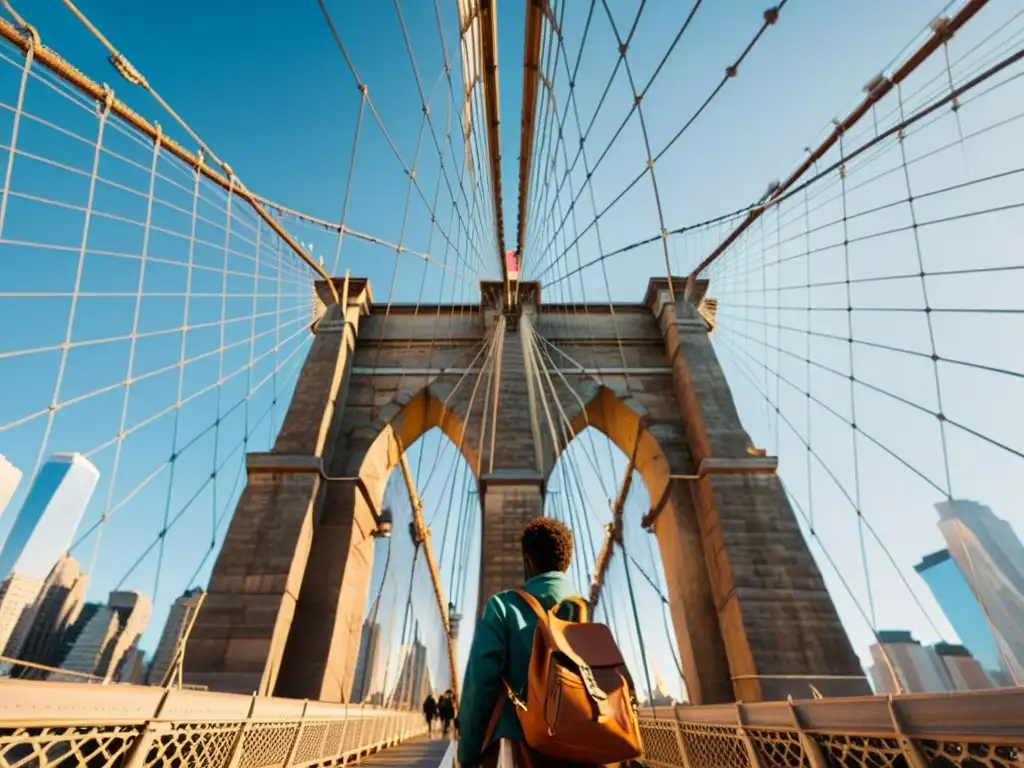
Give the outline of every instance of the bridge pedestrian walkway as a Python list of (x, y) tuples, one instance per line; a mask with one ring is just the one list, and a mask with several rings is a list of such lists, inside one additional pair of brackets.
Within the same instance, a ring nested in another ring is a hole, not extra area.
[[(365, 760), (361, 761), (361, 765), (377, 768), (451, 768), (454, 764), (453, 758), (457, 742), (439, 736), (431, 737), (424, 735), (395, 745), (390, 748), (377, 752)], [(451, 748), (451, 756), (447, 753)]]

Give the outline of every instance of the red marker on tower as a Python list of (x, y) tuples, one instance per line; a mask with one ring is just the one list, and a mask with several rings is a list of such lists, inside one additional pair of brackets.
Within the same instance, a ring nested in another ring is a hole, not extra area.
[(513, 250), (507, 250), (505, 255), (507, 272), (510, 280), (518, 280), (518, 270), (519, 266), (515, 251)]

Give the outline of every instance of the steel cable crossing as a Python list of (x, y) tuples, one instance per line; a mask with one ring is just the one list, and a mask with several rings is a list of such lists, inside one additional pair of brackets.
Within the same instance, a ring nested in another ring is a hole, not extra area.
[[(333, 274), (346, 265), (341, 259), (344, 239), (393, 255), (391, 286), (384, 314), (389, 314), (398, 292), (410, 293), (399, 262), (408, 255), (421, 264), (415, 313), (435, 291), (430, 357), (464, 310), (476, 277), (494, 273), (494, 208), (488, 173), (469, 175), (488, 158), (480, 83), (457, 95), (453, 82), (461, 67), (448, 59), (449, 19), (435, 2), (435, 44), (441, 60), (433, 91), (425, 91), (400, 5), (394, 8), (420, 98), (419, 148), (408, 162), (399, 149), (402, 134), (391, 132), (353, 68), (360, 95), (339, 223), (251, 194), (84, 14), (68, 2), (67, 6), (107, 48), (120, 75), (149, 91), (200, 149), (192, 154), (156, 123), (147, 122), (117, 97), (43, 47), (34, 28), (0, 22), (10, 44), (0, 55), (21, 77), (17, 98), (0, 106), (13, 119), (0, 216), (0, 243), (5, 253), (37, 251), (77, 258), (77, 276), (71, 289), (42, 290), (4, 278), (0, 302), (63, 301), (74, 305), (60, 339), (50, 342), (32, 334), (0, 348), (0, 365), (17, 366), (56, 355), (62, 360), (50, 401), (35, 408), (29, 400), (12, 401), (0, 416), (5, 453), (21, 463), (26, 449), (41, 463), (53, 439), (72, 445), (100, 465), (104, 482), (71, 549), (91, 548), (93, 555), (87, 571), (93, 588), (133, 589), (166, 600), (166, 582), (183, 586), (202, 581), (244, 483), (245, 455), (273, 441), (308, 344), (309, 330), (325, 309), (320, 297), (310, 304), (310, 276), (328, 277), (320, 251), (333, 250)], [(402, 226), (384, 236), (351, 226), (364, 114), (370, 117), (395, 157), (408, 189)], [(80, 238), (64, 244), (55, 229), (24, 232), (26, 204), (85, 217)], [(70, 417), (109, 397), (118, 403), (110, 432), (98, 423), (87, 446), (67, 430)], [(80, 364), (123, 347), (122, 376), (91, 385)], [(108, 322), (83, 331), (83, 323), (97, 316), (96, 301), (129, 301), (129, 326), (121, 331)], [(90, 185), (88, 200), (36, 181), (39, 167), (82, 179)], [(208, 550), (181, 552), (181, 536), (194, 537), (197, 510), (208, 512), (210, 537)], [(131, 289), (123, 289), (100, 271), (99, 257), (135, 265)], [(90, 150), (92, 162), (85, 166), (37, 139), (46, 133)], [(106, 221), (141, 232), (141, 244), (112, 247), (104, 242)], [(114, 539), (125, 555), (115, 574), (100, 566), (110, 557), (99, 536), (110, 524), (119, 527)], [(455, 385), (480, 388), (484, 370), (493, 370), (493, 343), (480, 344), (481, 373)], [(429, 613), (419, 616), (430, 628), (432, 653), (448, 629)], [(451, 563), (466, 562), (469, 532), (460, 525)], [(126, 545), (120, 516), (135, 509), (135, 549)], [(443, 587), (460, 600), (467, 590), (464, 566)], [(381, 588), (395, 573), (388, 565), (368, 609), (381, 616)], [(424, 493), (445, 451), (424, 466), (422, 448), (416, 462), (427, 474)], [(106, 193), (109, 189), (144, 203), (141, 215)], [(453, 497), (461, 475), (449, 470), (440, 492)], [(170, 303), (173, 313), (154, 325), (154, 302)], [(280, 221), (291, 220), (305, 231), (302, 242), (288, 234)], [(373, 255), (352, 245), (344, 250), (348, 262)], [(475, 61), (480, 51), (460, 39), (464, 61)], [(42, 91), (66, 106), (56, 108), (34, 95)], [(432, 660), (434, 679), (451, 661)], [(444, 253), (431, 254), (436, 234), (444, 244)], [(43, 439), (25, 431), (46, 423)], [(327, 302), (341, 298), (329, 280)], [(454, 122), (466, 123), (460, 147)], [(408, 598), (395, 592), (389, 601), (395, 606)], [(481, 407), (470, 404), (471, 416), (482, 419)], [(161, 270), (162, 285), (151, 284), (155, 270)], [(446, 112), (441, 126), (436, 121), (438, 105)], [(205, 454), (208, 470), (195, 473)]]
[[(1009, 430), (981, 417), (962, 384), (941, 383), (952, 368), (1008, 378), (1006, 383), (976, 379), (976, 385), (1009, 399), (1011, 382), (1022, 378), (1021, 368), (1003, 353), (983, 355), (954, 341), (944, 317), (976, 316), (1009, 329), (1022, 310), (1001, 289), (1002, 302), (969, 303), (983, 295), (972, 290), (955, 298), (946, 287), (961, 278), (992, 289), (1020, 272), (1020, 264), (993, 251), (978, 264), (958, 262), (924, 236), (938, 227), (968, 229), (972, 219), (1001, 219), (995, 225), (1004, 244), (1013, 242), (1021, 159), (1007, 147), (997, 159), (985, 150), (985, 142), (1006, 141), (1020, 125), (1021, 11), (1008, 7), (981, 14), (984, 1), (950, 5), (865, 88), (867, 95), (846, 120), (838, 120), (786, 181), (771, 188), (767, 199), (697, 223), (659, 232), (609, 251), (600, 244), (601, 225), (637, 179), (601, 193), (613, 201), (577, 225), (579, 197), (596, 184), (595, 166), (587, 162), (587, 138), (597, 119), (581, 120), (575, 107), (583, 49), (593, 36), (601, 6), (579, 7), (573, 49), (564, 6), (546, 7), (535, 45), (527, 35), (526, 68), (536, 70), (538, 98), (523, 110), (534, 157), (521, 161), (520, 239), (527, 276), (543, 280), (549, 296), (568, 297), (571, 305), (589, 301), (608, 277), (592, 270), (630, 254), (634, 271), (658, 272), (645, 247), (663, 241), (673, 254), (675, 273), (709, 279), (717, 304), (716, 348), (727, 366), (744, 422), (758, 443), (780, 453), (783, 480), (813, 546), (834, 571), (841, 612), (857, 638), (865, 624), (876, 642), (879, 625), (894, 621), (889, 597), (877, 606), (879, 579), (890, 580), (920, 613), (924, 631), (950, 637), (920, 585), (906, 574), (914, 555), (892, 549), (903, 538), (881, 523), (878, 494), (865, 495), (865, 460), (876, 488), (881, 477), (903, 485), (902, 473), (924, 482), (957, 511), (953, 477), (979, 497), (986, 491), (969, 477), (994, 477), (953, 442), (950, 429), (1001, 452), (1002, 482), (992, 486), (1007, 507), (1006, 483), (1023, 451)], [(925, 464), (877, 420), (883, 403), (931, 416), (940, 427), (941, 462)], [(878, 353), (921, 361), (933, 368), (920, 392), (879, 379)], [(914, 237), (917, 261), (886, 270), (865, 261), (864, 249), (901, 237)], [(853, 513), (858, 560), (847, 561), (842, 545), (822, 528), (845, 504)], [(882, 335), (858, 320), (874, 313), (892, 332), (920, 317), (932, 339), (922, 346), (904, 332)], [(608, 85), (593, 92), (598, 111), (606, 108), (619, 65), (625, 68), (631, 33), (616, 34), (620, 48)], [(995, 626), (976, 563), (962, 566), (991, 627)], [(924, 301), (871, 299), (870, 289), (885, 297), (910, 280), (920, 283)], [(849, 429), (845, 459), (834, 453), (833, 425), (810, 426), (833, 417)], [(846, 273), (832, 274), (823, 260), (840, 252)], [(1001, 648), (1005, 679), (1019, 679), (1015, 663)], [(644, 102), (635, 86), (622, 127)], [(846, 396), (838, 400), (823, 376), (841, 381)], [(960, 521), (949, 547), (964, 546), (965, 529)], [(559, 349), (539, 336), (541, 346), (564, 365)], [(626, 139), (621, 126), (601, 154)], [(951, 153), (959, 153), (965, 170), (953, 169)], [(843, 358), (835, 358), (827, 345), (841, 343)], [(747, 387), (755, 390), (757, 405), (744, 399)], [(557, 496), (557, 514), (573, 518)], [(938, 394), (934, 405), (921, 397), (930, 389)], [(845, 293), (846, 301), (833, 301), (831, 290)], [(584, 236), (590, 237), (587, 258), (581, 253)], [(653, 72), (661, 73), (671, 47)], [(966, 415), (954, 417), (951, 401)], [(910, 209), (910, 220), (893, 220)], [(638, 225), (618, 222), (629, 233)], [(583, 159), (583, 174), (571, 170)], [(683, 12), (681, 29), (692, 22)]]

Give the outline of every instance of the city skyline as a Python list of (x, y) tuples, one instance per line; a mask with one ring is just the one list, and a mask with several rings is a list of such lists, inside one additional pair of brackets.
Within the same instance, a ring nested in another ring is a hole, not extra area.
[(986, 689), (995, 687), (980, 665), (963, 646), (946, 643), (924, 646), (907, 630), (883, 630), (878, 633), (878, 641), (869, 648), (874, 663), (867, 669), (876, 694), (941, 692)]
[(140, 636), (146, 629), (151, 613), (151, 601), (136, 591), (113, 591), (105, 604), (96, 604), (68, 647), (59, 665), (65, 672), (56, 672), (49, 676), (51, 680), (74, 682), (81, 679), (76, 673), (97, 677), (106, 680), (116, 676), (120, 672), (122, 665), (134, 649)]
[[(79, 617), (84, 599), (87, 580), (76, 559), (67, 555), (58, 560), (42, 585), (34, 601), (23, 609), (17, 625), (8, 640), (4, 654), (9, 657), (46, 666), (56, 666), (59, 661), (58, 655), (64, 636)], [(27, 666), (4, 664), (5, 670), (18, 677), (40, 677), (37, 670)]]
[[(105, 603), (85, 601), (86, 576), (73, 556), (65, 555), (56, 563), (42, 586), (36, 590), (35, 580), (28, 577), (30, 586), (38, 595), (24, 607), (6, 643), (5, 655), (28, 664), (20, 665), (13, 661), (0, 664), (0, 675), (27, 679), (80, 681), (83, 677), (108, 678), (121, 682), (154, 685), (161, 684), (203, 594), (203, 588), (189, 588), (177, 599), (163, 627), (158, 646), (151, 655), (139, 645), (153, 610), (148, 596), (135, 591), (113, 591)], [(20, 584), (16, 574), (0, 587), (0, 620), (3, 616), (5, 593)], [(0, 621), (0, 631), (6, 626)]]

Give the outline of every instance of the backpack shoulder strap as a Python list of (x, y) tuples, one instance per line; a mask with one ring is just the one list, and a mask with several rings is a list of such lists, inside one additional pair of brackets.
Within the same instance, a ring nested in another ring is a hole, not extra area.
[(570, 604), (575, 606), (577, 611), (575, 620), (579, 623), (589, 623), (589, 604), (579, 596), (573, 596), (564, 599), (558, 604)]
[(557, 610), (560, 605), (568, 603), (575, 606), (577, 610), (577, 616), (576, 621), (583, 623), (589, 622), (589, 605), (581, 598), (577, 596), (568, 597), (560, 601), (554, 606), (550, 612), (545, 610), (538, 600), (532, 595), (521, 589), (514, 589), (514, 593), (524, 600), (539, 620), (547, 621), (547, 616)]

